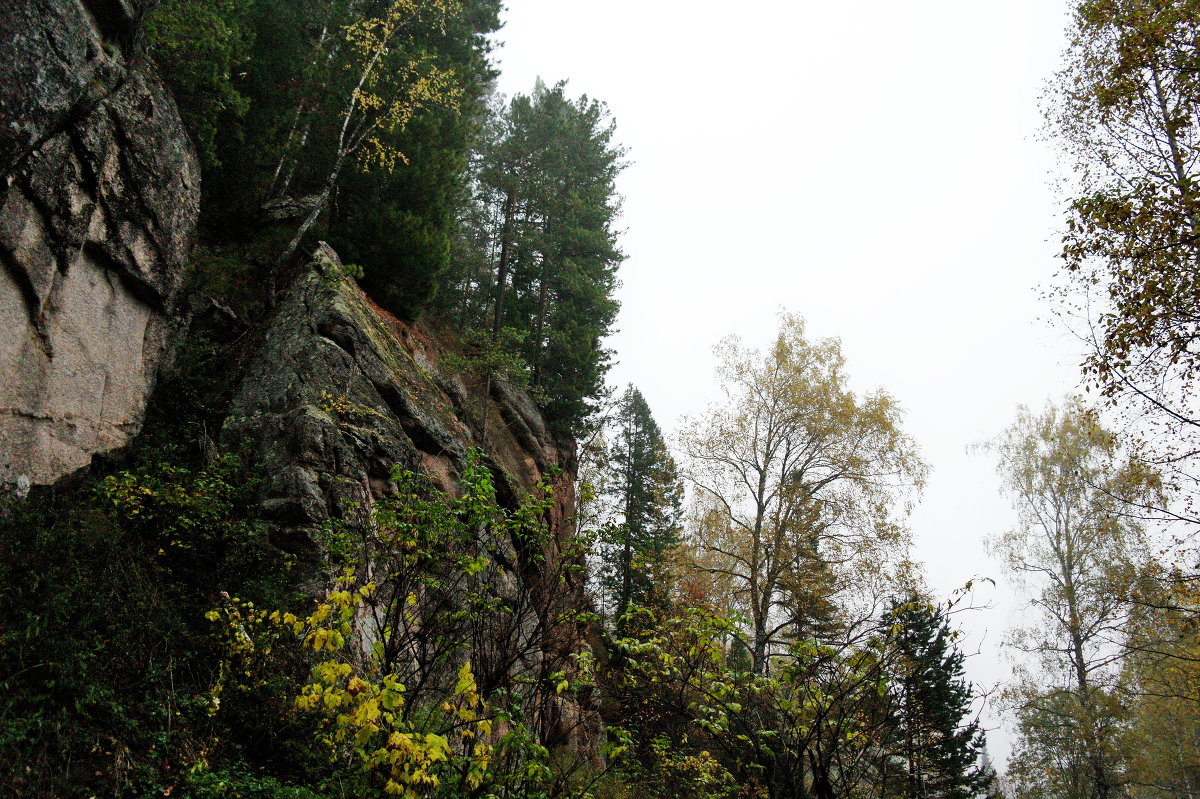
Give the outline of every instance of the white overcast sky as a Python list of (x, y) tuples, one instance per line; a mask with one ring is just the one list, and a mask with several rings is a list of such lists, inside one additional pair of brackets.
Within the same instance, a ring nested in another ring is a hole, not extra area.
[[(610, 342), (620, 360), (610, 379), (639, 386), (665, 430), (717, 398), (711, 346), (732, 332), (754, 346), (770, 343), (781, 307), (806, 317), (812, 337), (840, 337), (853, 384), (861, 390), (884, 387), (906, 408), (906, 426), (934, 470), (911, 525), (930, 585), (942, 596), (978, 574), (998, 580), (994, 609), (958, 617), (984, 653), (969, 660), (969, 675), (993, 683), (1005, 674), (994, 645), (1017, 610), (1000, 567), (985, 556), (981, 538), (1009, 527), (1013, 520), (988, 456), (965, 451), (1009, 425), (1019, 402), (1037, 407), (1078, 388), (1077, 347), (1047, 321), (1052, 310), (1037, 292), (1052, 279), (1062, 210), (1049, 188), (1054, 152), (1040, 137), (1039, 95), (1060, 61), (1068, 19), (1065, 0), (878, 0), (807, 2), (752, 0), (744, 5), (691, 0), (510, 0), (496, 57), (503, 93), (530, 92), (537, 77), (607, 102), (632, 163), (618, 181), (624, 199), (620, 331)], [(1006, 756), (1009, 736), (999, 729), (990, 735), (993, 755)]]

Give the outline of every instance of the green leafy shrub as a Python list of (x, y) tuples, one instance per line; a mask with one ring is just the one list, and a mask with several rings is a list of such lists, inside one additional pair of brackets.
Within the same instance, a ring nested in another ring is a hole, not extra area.
[(321, 795), (305, 787), (287, 784), (274, 777), (256, 773), (243, 764), (216, 771), (200, 770), (187, 776), (183, 794), (192, 799), (323, 799)]
[[(278, 599), (289, 580), (280, 554), (269, 547), (259, 527), (246, 518), (247, 488), (236, 458), (226, 457), (195, 471), (165, 463), (139, 466), (9, 508), (0, 523), (0, 652), (0, 793), (30, 797), (79, 795), (136, 796), (177, 785), (191, 764), (203, 757), (211, 734), (206, 696), (223, 653), (211, 640), (202, 613), (223, 586)], [(246, 717), (243, 734), (251, 738), (263, 725), (262, 701)]]
[(184, 756), (188, 721), (198, 709), (188, 683), (205, 670), (190, 629), (186, 606), (154, 557), (111, 516), (96, 509), (85, 492), (67, 497), (28, 503), (0, 521), (0, 605), (6, 609), (0, 625), (0, 771), (0, 793), (30, 797), (80, 795), (123, 795), (153, 779), (157, 760)]
[[(344, 570), (310, 611), (273, 610), (233, 597), (208, 612), (226, 653), (209, 693), (209, 707), (218, 719), (227, 712), (228, 698), (251, 688), (272, 672), (283, 652), (303, 653), (308, 675), (290, 687), (289, 701), (297, 724), (311, 724), (312, 753), (326, 765), (314, 769), (314, 780), (351, 796), (377, 792), (414, 799), (430, 796), (546, 797), (565, 794), (578, 763), (564, 767), (538, 732), (535, 717), (546, 713), (548, 698), (589, 685), (590, 671), (565, 653), (548, 649), (544, 642), (588, 618), (576, 608), (544, 605), (551, 595), (539, 589), (573, 578), (570, 563), (545, 557), (551, 546), (543, 520), (551, 502), (546, 487), (511, 511), (500, 508), (485, 459), (473, 452), (467, 460), (458, 496), (448, 496), (420, 474), (394, 469), (395, 492), (379, 501), (362, 527), (344, 521), (326, 528), (324, 539)], [(530, 575), (510, 559), (518, 551), (528, 554), (526, 567), (551, 580), (531, 590)]]

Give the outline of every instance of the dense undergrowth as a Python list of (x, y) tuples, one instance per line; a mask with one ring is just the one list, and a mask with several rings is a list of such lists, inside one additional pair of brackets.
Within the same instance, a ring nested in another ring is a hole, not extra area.
[[(253, 480), (234, 453), (205, 456), (203, 440), (166, 448), (150, 444), (159, 434), (184, 443), (222, 383), (209, 380), (213, 344), (186, 347), (175, 378), (179, 393), (153, 417), (177, 422), (173, 430), (152, 429), (127, 460), (66, 488), (5, 508), (0, 523), (0, 572), (6, 616), (0, 642), (0, 673), (5, 675), (0, 715), (0, 784), (16, 796), (346, 796), (402, 785), (416, 796), (453, 782), (464, 796), (485, 783), (521, 784), (524, 796), (563, 778), (533, 725), (548, 729), (547, 711), (525, 709), (538, 695), (562, 693), (570, 654), (560, 646), (555, 660), (544, 649), (543, 637), (551, 634), (524, 581), (513, 583), (517, 563), (503, 570), (497, 546), (530, 561), (525, 569), (542, 570), (544, 504), (533, 500), (510, 514), (499, 508), (485, 467), (469, 466), (464, 497), (452, 501), (415, 474), (396, 472), (397, 493), (377, 506), (361, 527), (346, 521), (325, 529), (320, 564), (304, 563), (272, 544), (269, 528), (252, 518)], [(490, 734), (493, 723), (507, 726), (484, 756), (468, 738)], [(571, 624), (564, 606), (553, 617), (553, 627)], [(561, 560), (554, 575), (563, 580), (575, 559)], [(517, 666), (536, 652), (537, 668)]]
[[(0, 784), (18, 796), (149, 795), (185, 780), (187, 768), (218, 738), (235, 748), (270, 749), (277, 736), (257, 734), (258, 725), (221, 724), (237, 734), (226, 734), (207, 713), (206, 700), (221, 653), (202, 614), (226, 591), (277, 603), (293, 602), (298, 578), (292, 557), (272, 546), (266, 529), (252, 517), (254, 482), (235, 453), (218, 453), (213, 440), (239, 371), (231, 347), (200, 333), (179, 345), (148, 414), (146, 432), (122, 459), (98, 464), (92, 474), (4, 507), (0, 515), (0, 602), (6, 610), (0, 633), (0, 672), (5, 678), (0, 713)], [(260, 720), (278, 717), (280, 712), (262, 713), (262, 697), (247, 697), (242, 713)]]

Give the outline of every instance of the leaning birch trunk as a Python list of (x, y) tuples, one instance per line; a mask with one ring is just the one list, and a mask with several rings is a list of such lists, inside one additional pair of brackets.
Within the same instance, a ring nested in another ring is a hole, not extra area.
[[(294, 256), (305, 236), (326, 209), (347, 158), (360, 150), (364, 142), (371, 142), (382, 165), (389, 171), (396, 160), (406, 160), (403, 154), (371, 138), (379, 131), (392, 131), (404, 127), (415, 111), (427, 103), (442, 101), (456, 96), (454, 89), (446, 89), (445, 82), (453, 73), (433, 68), (430, 75), (412, 77), (412, 83), (393, 96), (381, 97), (371, 91), (382, 56), (391, 51), (397, 34), (403, 29), (404, 13), (412, 8), (409, 0), (395, 0), (383, 17), (363, 21), (347, 28), (347, 38), (355, 50), (368, 56), (348, 100), (334, 153), (333, 165), (310, 212), (274, 265), (269, 275), (269, 305), (273, 306), (277, 275)], [(414, 75), (418, 60), (404, 65), (407, 72)]]
[(271, 273), (269, 288), (273, 305), (276, 281), (279, 273), (295, 254), (304, 237), (324, 211), (339, 177), (347, 156), (356, 150), (368, 134), (378, 126), (378, 120), (368, 123), (365, 119), (357, 121), (355, 130), (351, 130), (351, 121), (355, 115), (363, 87), (374, 70), (386, 46), (382, 45), (374, 52), (360, 75), (358, 82), (351, 95), (339, 135), (335, 160), (321, 192), (309, 213), (284, 251), (277, 260)]
[[(294, 176), (299, 157), (305, 146), (312, 128), (313, 112), (320, 106), (321, 98), (329, 87), (329, 68), (339, 54), (345, 41), (343, 37), (333, 37), (331, 30), (339, 27), (336, 12), (322, 24), (309, 66), (310, 75), (319, 74), (318, 69), (324, 53), (324, 72), (318, 85), (301, 97), (293, 113), (285, 143), (266, 193), (267, 199), (275, 199), (286, 195)], [(361, 3), (357, 0), (348, 4), (343, 19), (353, 21)]]
[(325, 209), (333, 190), (340, 175), (341, 166), (344, 160), (344, 153), (338, 159), (322, 190), (308, 215), (299, 227), (275, 265), (276, 275), (290, 261), (298, 249), (304, 237), (316, 222)]

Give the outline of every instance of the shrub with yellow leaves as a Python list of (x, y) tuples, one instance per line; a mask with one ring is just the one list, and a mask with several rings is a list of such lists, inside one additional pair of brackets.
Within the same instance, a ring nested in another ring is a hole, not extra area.
[[(556, 625), (571, 626), (587, 619), (557, 603), (550, 612), (536, 602), (561, 598), (574, 577), (574, 559), (544, 554), (551, 546), (544, 521), (550, 502), (548, 489), (509, 512), (499, 506), (483, 456), (469, 455), (459, 496), (450, 498), (422, 476), (396, 469), (394, 494), (379, 501), (359, 527), (345, 521), (329, 531), (328, 550), (341, 561), (342, 572), (307, 614), (261, 608), (229, 598), (207, 616), (220, 626), (228, 654), (211, 694), (210, 709), (215, 715), (229, 679), (269, 665), (262, 650), (286, 645), (304, 653), (311, 664), (309, 675), (289, 701), (298, 721), (315, 722), (321, 752), (345, 790), (371, 790), (408, 799), (437, 795), (546, 796), (562, 793), (563, 769), (553, 767), (546, 739), (560, 695), (578, 689), (588, 681), (588, 670), (560, 648), (547, 649)], [(517, 573), (508, 541), (524, 546), (527, 574)]]

